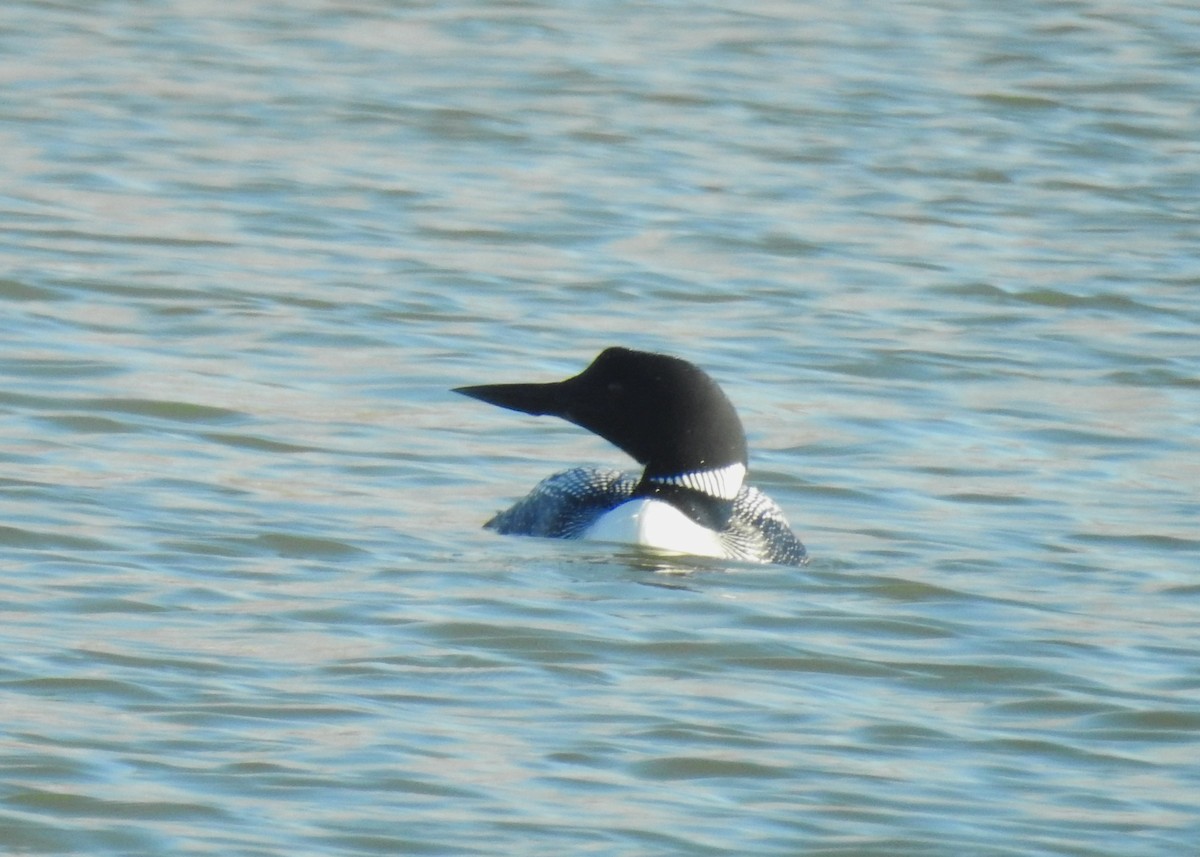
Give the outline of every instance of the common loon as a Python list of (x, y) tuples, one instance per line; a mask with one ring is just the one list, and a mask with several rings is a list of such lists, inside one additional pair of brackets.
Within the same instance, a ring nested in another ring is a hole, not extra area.
[(675, 553), (790, 565), (807, 563), (807, 552), (774, 502), (758, 490), (743, 484), (747, 469), (747, 447), (743, 427), (731, 402), (713, 379), (695, 365), (680, 358), (610, 346), (580, 374), (560, 382), (466, 386), (453, 391), (498, 406), (533, 415), (555, 415), (607, 439), (645, 467), (641, 475), (581, 466), (547, 477), (526, 497), (484, 524), (501, 534), (582, 539), (635, 544)]

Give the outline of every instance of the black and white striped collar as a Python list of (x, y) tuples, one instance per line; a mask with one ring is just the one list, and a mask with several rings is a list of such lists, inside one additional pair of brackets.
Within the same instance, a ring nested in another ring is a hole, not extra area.
[(745, 465), (738, 462), (726, 466), (709, 470), (693, 471), (675, 475), (646, 477), (646, 481), (655, 484), (677, 486), (699, 492), (708, 496), (725, 500), (732, 500), (736, 498), (742, 486), (747, 471)]

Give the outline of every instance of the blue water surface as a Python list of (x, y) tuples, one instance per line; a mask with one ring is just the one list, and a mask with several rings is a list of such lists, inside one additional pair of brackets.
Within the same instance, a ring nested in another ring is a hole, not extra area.
[[(0, 308), (0, 850), (13, 854), (350, 855), (1183, 855), (1197, 852), (1200, 797), (1200, 339), (1200, 14), (1187, 2), (760, 4), (464, 2), (13, 3), (0, 6)], [(621, 453), (573, 426), (488, 408), (448, 392), (454, 385), (565, 378), (614, 343), (676, 354), (705, 366), (736, 402), (751, 439), (751, 480), (782, 505), (814, 557), (805, 569), (718, 564), (599, 545), (498, 537), (479, 525), (555, 469), (585, 463), (627, 467)]]

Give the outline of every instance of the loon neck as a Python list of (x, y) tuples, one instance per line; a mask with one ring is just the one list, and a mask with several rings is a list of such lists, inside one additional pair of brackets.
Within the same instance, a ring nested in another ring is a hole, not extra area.
[(707, 469), (698, 469), (676, 474), (666, 475), (652, 473), (649, 466), (643, 476), (643, 481), (666, 486), (675, 486), (688, 489), (723, 500), (733, 500), (738, 494), (741, 488), (747, 471), (745, 465), (739, 461), (722, 467)]
[(702, 469), (671, 475), (652, 475), (649, 467), (633, 493), (633, 497), (653, 497), (670, 503), (698, 524), (717, 531), (725, 529), (730, 523), (734, 501), (741, 489), (746, 470), (743, 464), (738, 462), (726, 466), (712, 469)]

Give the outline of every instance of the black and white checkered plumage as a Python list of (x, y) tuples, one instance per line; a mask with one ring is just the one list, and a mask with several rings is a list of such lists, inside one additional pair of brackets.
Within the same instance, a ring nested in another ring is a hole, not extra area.
[[(551, 538), (580, 539), (601, 516), (631, 499), (640, 481), (639, 474), (602, 468), (578, 467), (546, 477), (525, 497), (509, 508), (495, 515), (483, 526), (504, 535), (520, 535)], [(758, 489), (743, 485), (737, 493), (728, 525), (717, 533), (730, 559), (800, 566), (808, 561), (806, 549), (792, 531), (778, 505)]]

